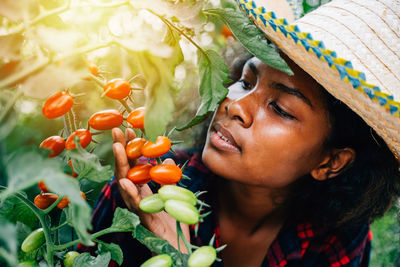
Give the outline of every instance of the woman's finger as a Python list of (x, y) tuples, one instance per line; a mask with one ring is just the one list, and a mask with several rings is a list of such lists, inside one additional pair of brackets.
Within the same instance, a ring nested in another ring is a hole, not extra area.
[(127, 143), (132, 140), (136, 138), (136, 135), (134, 131), (132, 130), (134, 129), (128, 128), (125, 130), (125, 134), (126, 142)]
[(115, 159), (115, 175), (117, 179), (124, 178), (122, 177), (127, 177), (127, 174), (130, 168), (130, 166), (126, 154), (124, 146), (119, 142), (117, 142), (113, 144), (113, 151)]
[(121, 143), (124, 148), (126, 146), (126, 142), (125, 137), (121, 129), (117, 128), (113, 128), (112, 131), (112, 136), (114, 143)]
[(173, 159), (169, 158), (165, 159), (163, 162), (163, 164), (168, 165), (176, 165), (176, 164)]

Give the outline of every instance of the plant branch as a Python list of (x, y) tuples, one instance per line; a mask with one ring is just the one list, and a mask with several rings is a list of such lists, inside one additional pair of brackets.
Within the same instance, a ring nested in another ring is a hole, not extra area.
[(0, 117), (0, 125), (7, 116), (18, 99), (23, 93), (21, 88), (19, 87), (16, 92), (15, 94), (10, 101), (8, 101), (6, 105), (2, 111), (1, 110)]

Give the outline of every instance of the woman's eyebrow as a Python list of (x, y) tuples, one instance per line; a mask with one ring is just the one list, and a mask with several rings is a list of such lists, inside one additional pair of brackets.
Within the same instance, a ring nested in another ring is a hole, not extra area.
[(313, 106), (310, 100), (299, 90), (295, 88), (291, 88), (281, 83), (278, 83), (274, 82), (272, 88), (273, 88), (291, 95), (293, 95), (299, 98), (300, 99), (312, 108), (313, 108)]
[(249, 60), (247, 63), (247, 64), (250, 68), (256, 77), (257, 75), (258, 77), (258, 72), (257, 68), (252, 60)]

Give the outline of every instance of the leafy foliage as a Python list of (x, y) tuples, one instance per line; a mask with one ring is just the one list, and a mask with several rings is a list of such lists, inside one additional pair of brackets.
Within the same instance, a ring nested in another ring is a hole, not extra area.
[(105, 252), (107, 253), (101, 254), (96, 257), (91, 256), (90, 253), (83, 253), (75, 258), (74, 261), (74, 267), (92, 267), (90, 266), (97, 267), (107, 267), (111, 259), (111, 253), (109, 252)]
[(220, 102), (225, 98), (229, 91), (223, 85), (231, 80), (228, 79), (229, 73), (228, 69), (223, 60), (215, 51), (208, 50), (203, 53), (199, 53), (199, 61), (200, 83), (199, 90), (201, 98), (201, 104), (197, 111), (196, 115), (189, 123), (184, 126), (179, 128), (179, 130), (183, 130), (193, 126), (203, 121), (209, 114), (215, 110)]
[(108, 252), (110, 252), (111, 256), (111, 259), (115, 261), (119, 265), (121, 265), (123, 261), (123, 253), (120, 247), (117, 245), (113, 243), (110, 244), (97, 240), (98, 244), (98, 254), (104, 254)]
[(272, 67), (282, 71), (292, 76), (293, 74), (286, 62), (282, 59), (277, 51), (273, 47), (269, 45), (264, 33), (255, 26), (246, 15), (242, 12), (230, 9), (210, 9), (202, 11), (206, 14), (217, 16), (227, 25), (234, 35), (248, 51), (266, 64)]
[[(0, 205), (0, 218), (4, 218), (13, 223), (21, 222), (25, 224), (31, 228), (34, 228), (37, 222), (37, 218), (30, 208), (27, 206), (16, 197), (14, 196), (10, 196), (3, 201)], [(23, 191), (22, 194), (26, 195)]]
[(1, 231), (0, 232), (0, 259), (4, 259), (8, 265), (12, 266), (16, 266), (18, 261), (17, 260), (17, 230), (15, 225), (5, 220), (0, 218)]

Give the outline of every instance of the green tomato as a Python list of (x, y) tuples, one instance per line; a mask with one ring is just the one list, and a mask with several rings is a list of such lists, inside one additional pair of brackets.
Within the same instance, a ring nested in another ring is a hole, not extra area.
[(161, 254), (151, 258), (142, 264), (140, 267), (168, 267), (172, 266), (172, 260), (170, 256), (166, 254)]
[(172, 200), (168, 200), (164, 203), (166, 212), (176, 219), (178, 221), (187, 224), (191, 225), (197, 223), (199, 219), (199, 214), (197, 209), (192, 205), (184, 201), (171, 199)]
[(209, 246), (202, 246), (195, 251), (191, 254), (188, 260), (188, 266), (191, 267), (207, 267), (209, 266), (215, 261), (216, 257), (216, 251), (213, 247)]
[(23, 251), (27, 253), (32, 251), (40, 247), (45, 241), (45, 235), (43, 229), (44, 228), (38, 228), (32, 232), (26, 237), (21, 246), (22, 251)]
[(81, 254), (75, 251), (70, 251), (65, 254), (64, 265), (66, 267), (72, 267), (73, 265), (74, 259)]
[(141, 200), (139, 204), (139, 208), (143, 211), (149, 213), (154, 213), (162, 211), (164, 208), (164, 203), (159, 194), (153, 194)]
[(25, 262), (20, 262), (18, 265), (18, 267), (35, 267), (39, 265), (34, 261), (23, 261)]
[(194, 206), (197, 202), (197, 199), (195, 195), (189, 190), (182, 187), (177, 186), (173, 185), (165, 185), (158, 190), (158, 192), (163, 201), (166, 201), (172, 199), (184, 201)]

